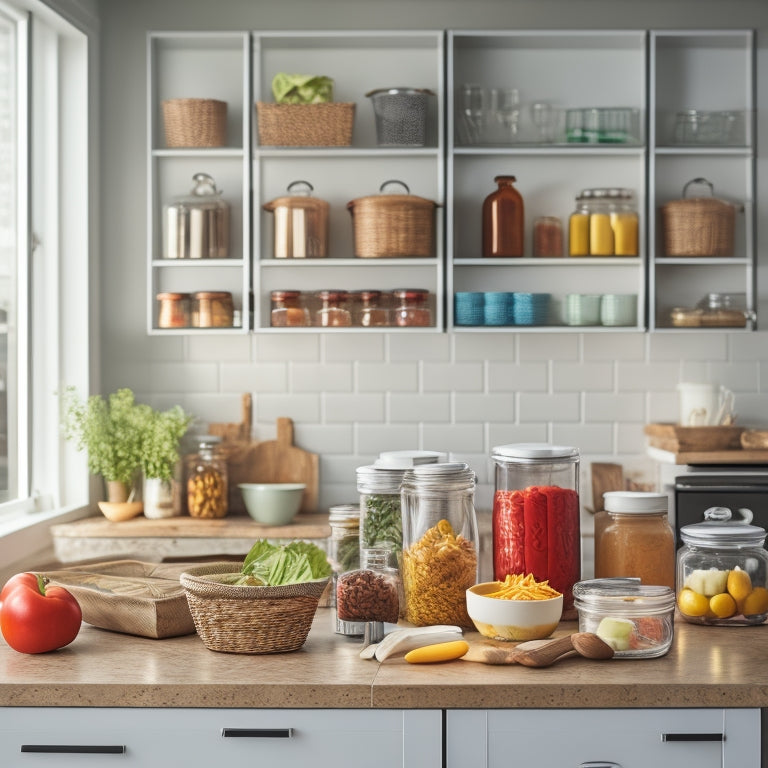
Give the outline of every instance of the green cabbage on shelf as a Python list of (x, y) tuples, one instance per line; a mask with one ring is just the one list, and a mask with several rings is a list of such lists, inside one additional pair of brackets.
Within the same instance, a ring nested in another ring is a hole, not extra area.
[(255, 542), (245, 559), (240, 576), (236, 583), (244, 585), (269, 586), (276, 586), (306, 582), (329, 577), (332, 571), (325, 552), (312, 542), (294, 541), (284, 545), (274, 545), (263, 539)]
[(332, 102), (334, 80), (325, 76), (278, 73), (274, 77), (272, 83), (272, 91), (276, 102), (286, 104), (307, 104)]

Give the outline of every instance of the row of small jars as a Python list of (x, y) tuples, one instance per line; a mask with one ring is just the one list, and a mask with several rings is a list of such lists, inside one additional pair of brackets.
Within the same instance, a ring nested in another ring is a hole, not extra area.
[(165, 329), (194, 327), (199, 328), (222, 327), (231, 327), (236, 324), (236, 314), (231, 293), (223, 291), (201, 291), (196, 293), (162, 292), (157, 294), (157, 327)]
[(569, 218), (569, 256), (620, 256), (635, 257), (639, 255), (639, 226), (638, 215), (633, 193), (629, 190), (617, 188), (583, 189), (576, 201), (576, 208)]
[(305, 292), (297, 290), (275, 290), (271, 292), (271, 306), (270, 323), (272, 327), (412, 327), (429, 327), (433, 325), (429, 290), (410, 288), (390, 291), (372, 290), (348, 291), (327, 289), (315, 292)]

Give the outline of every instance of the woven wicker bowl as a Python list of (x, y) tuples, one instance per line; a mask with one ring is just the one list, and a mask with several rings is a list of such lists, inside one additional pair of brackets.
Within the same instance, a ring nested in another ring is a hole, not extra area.
[(211, 650), (231, 653), (264, 654), (294, 651), (302, 647), (309, 633), (319, 600), (329, 579), (276, 587), (236, 586), (219, 583), (210, 577), (240, 571), (236, 563), (210, 563), (188, 570), (179, 577), (184, 588), (196, 630), (205, 646)]
[(227, 113), (227, 103), (213, 99), (191, 98), (166, 99), (162, 103), (166, 143), (169, 148), (198, 147), (221, 147), (226, 145)]

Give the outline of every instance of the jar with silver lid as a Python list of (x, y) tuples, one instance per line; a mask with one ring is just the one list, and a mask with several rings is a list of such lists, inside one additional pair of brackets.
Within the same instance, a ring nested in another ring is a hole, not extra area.
[(444, 624), (474, 628), (466, 607), (466, 590), (478, 582), (478, 531), (474, 504), (475, 474), (465, 463), (439, 463), (414, 467), (405, 472), (401, 488), (403, 531), (403, 560), (402, 569), (405, 604), (405, 619), (417, 626)]
[(692, 623), (733, 626), (762, 624), (768, 617), (768, 553), (765, 549), (766, 529), (751, 524), (753, 515), (749, 509), (739, 509), (739, 519), (733, 519), (733, 512), (725, 507), (711, 507), (704, 512), (704, 521), (683, 527), (680, 532), (683, 545), (678, 551), (676, 577), (678, 609), (685, 620)]
[(336, 609), (336, 593), (338, 577), (342, 573), (360, 568), (360, 552), (359, 535), (360, 509), (358, 504), (344, 504), (332, 506), (329, 511), (329, 524), (332, 531), (328, 541), (328, 557), (332, 570), (332, 588), (329, 601), (329, 607), (333, 608), (334, 622), (334, 629), (337, 634), (352, 636), (362, 636), (364, 632), (364, 622), (343, 621), (339, 618)]

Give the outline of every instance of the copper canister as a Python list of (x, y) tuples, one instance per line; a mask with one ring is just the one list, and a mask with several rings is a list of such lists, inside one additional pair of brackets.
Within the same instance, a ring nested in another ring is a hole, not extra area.
[(204, 328), (215, 327), (229, 327), (233, 326), (234, 309), (232, 296), (231, 292), (222, 292), (206, 291), (193, 294), (192, 299), (191, 322), (192, 327)]
[(313, 186), (307, 181), (293, 181), (287, 188), (288, 193), (298, 189), (298, 194), (291, 196), (283, 196), (264, 204), (262, 209), (274, 213), (274, 258), (282, 259), (293, 258), (321, 258), (327, 256), (328, 244), (328, 226), (329, 204), (325, 201), (312, 196)]

